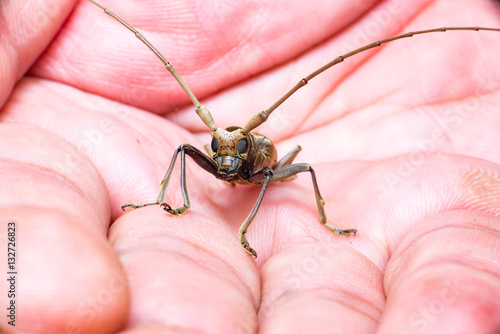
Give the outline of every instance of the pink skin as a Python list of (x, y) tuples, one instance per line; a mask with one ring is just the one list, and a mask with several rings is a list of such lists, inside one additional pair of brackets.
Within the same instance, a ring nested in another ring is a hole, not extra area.
[[(207, 333), (333, 333), (492, 333), (500, 329), (500, 130), (500, 62), (500, 32), (445, 32), (413, 37), (354, 57), (316, 78), (275, 112), (258, 131), (274, 139), (281, 157), (297, 143), (304, 148), (295, 161), (310, 163), (316, 170), (330, 223), (343, 228), (358, 228), (356, 237), (338, 238), (318, 222), (310, 176), (301, 174), (296, 181), (272, 184), (247, 235), (259, 256), (255, 262), (238, 243), (238, 229), (257, 198), (260, 187), (242, 186), (231, 188), (209, 175), (187, 158), (187, 171), (192, 207), (184, 216), (172, 217), (156, 206), (122, 213), (120, 204), (153, 202), (174, 150), (183, 142), (202, 148), (211, 138), (182, 91), (157, 59), (132, 34), (89, 2), (56, 0), (43, 2), (7, 1), (0, 4), (0, 99), (3, 106), (0, 115), (2, 185), (0, 189), (1, 254), (5, 254), (7, 221), (17, 221), (18, 297), (17, 327), (12, 328), (2, 316), (0, 331), (106, 333), (180, 333), (197, 331)], [(306, 74), (351, 48), (404, 32), (447, 25), (500, 27), (500, 9), (488, 1), (353, 1), (261, 2), (215, 1), (195, 5), (185, 1), (108, 1), (104, 3), (144, 33), (176, 68), (197, 96), (211, 111), (218, 126), (243, 125), (255, 114), (269, 105)], [(165, 199), (174, 206), (182, 205), (177, 166)], [(7, 284), (2, 278), (0, 308), (5, 309)]]

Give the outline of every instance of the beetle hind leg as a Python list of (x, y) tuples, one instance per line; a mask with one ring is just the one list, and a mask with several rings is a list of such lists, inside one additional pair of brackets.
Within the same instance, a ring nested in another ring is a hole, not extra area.
[(273, 166), (273, 170), (275, 170), (281, 167), (285, 166), (290, 165), (301, 150), (302, 148), (298, 145), (296, 145), (293, 149), (282, 158)]
[[(283, 157), (273, 166), (273, 170), (275, 170), (285, 166), (289, 166), (291, 164), (298, 154), (302, 149), (299, 145), (296, 145), (292, 150)], [(292, 181), (296, 179), (296, 175), (292, 175), (279, 180), (282, 182)]]

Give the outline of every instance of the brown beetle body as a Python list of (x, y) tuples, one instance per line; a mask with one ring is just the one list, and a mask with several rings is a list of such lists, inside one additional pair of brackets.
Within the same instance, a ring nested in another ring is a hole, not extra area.
[[(319, 221), (332, 231), (339, 235), (348, 236), (356, 233), (356, 229), (340, 229), (328, 223), (324, 209), (324, 201), (321, 196), (314, 171), (308, 163), (291, 164), (301, 149), (299, 145), (277, 162), (277, 152), (272, 141), (261, 134), (250, 132), (266, 121), (273, 111), (300, 88), (306, 85), (312, 79), (324, 71), (348, 58), (364, 51), (398, 39), (411, 37), (415, 35), (436, 32), (444, 32), (448, 30), (478, 30), (500, 31), (500, 29), (479, 27), (463, 27), (439, 28), (410, 32), (374, 42), (340, 56), (334, 59), (302, 79), (271, 106), (264, 111), (257, 113), (243, 128), (237, 127), (230, 127), (225, 130), (217, 127), (208, 109), (200, 103), (175, 70), (171, 63), (138, 31), (110, 10), (94, 0), (89, 0), (130, 30), (140, 40), (158, 57), (190, 98), (195, 107), (195, 112), (211, 131), (212, 135), (212, 144), (205, 147), (209, 155), (205, 154), (198, 149), (188, 144), (181, 145), (175, 151), (167, 173), (161, 182), (161, 189), (155, 202), (138, 205), (134, 204), (126, 204), (121, 207), (138, 208), (150, 205), (160, 205), (164, 210), (173, 215), (183, 214), (191, 206), (186, 185), (185, 160), (185, 154), (189, 155), (199, 166), (219, 179), (232, 183), (262, 185), (262, 189), (253, 209), (239, 229), (240, 237), (240, 243), (249, 254), (256, 256), (256, 252), (251, 248), (245, 235), (248, 227), (254, 218), (262, 201), (263, 197), (270, 182), (288, 180), (302, 172), (310, 172), (317, 205)], [(164, 195), (179, 152), (181, 156), (181, 188), (184, 200), (183, 206), (175, 209), (164, 201)]]

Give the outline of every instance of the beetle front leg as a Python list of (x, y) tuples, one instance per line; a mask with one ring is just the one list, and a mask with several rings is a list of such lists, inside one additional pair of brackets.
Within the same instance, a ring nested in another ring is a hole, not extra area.
[(271, 181), (278, 181), (289, 178), (291, 176), (303, 172), (307, 171), (311, 173), (311, 176), (315, 193), (316, 200), (318, 212), (318, 217), (320, 222), (325, 225), (328, 229), (334, 232), (339, 235), (346, 236), (350, 236), (351, 232), (354, 236), (358, 230), (354, 229), (342, 229), (334, 226), (328, 223), (324, 209), (325, 202), (321, 196), (314, 171), (310, 165), (306, 163), (299, 163), (297, 164), (287, 165), (274, 170), (274, 175)]
[(250, 224), (253, 220), (259, 208), (263, 198), (268, 186), (271, 181), (273, 174), (273, 169), (267, 168), (261, 172), (265, 174), (265, 178), (262, 189), (256, 202), (252, 210), (241, 226), (239, 230), (240, 236), (240, 243), (248, 253), (256, 258), (257, 254), (255, 250), (251, 248), (249, 243), (245, 235)]
[[(158, 205), (172, 215), (180, 215), (186, 212), (189, 207), (190, 209), (190, 200), (186, 184), (186, 178), (185, 157), (186, 153), (201, 167), (215, 176), (217, 169), (215, 162), (210, 158), (194, 147), (188, 144), (182, 144), (174, 153), (170, 165), (164, 177), (161, 182), (161, 189), (155, 202), (138, 205), (136, 204), (126, 204), (121, 206), (123, 210), (128, 207), (134, 209), (152, 205)], [(175, 209), (171, 207), (168, 203), (164, 202), (164, 197), (177, 157), (180, 152), (181, 154), (181, 189), (184, 201), (183, 206)]]
[[(161, 183), (162, 188), (161, 189), (157, 199), (157, 203), (161, 203), (160, 207), (172, 215), (181, 215), (186, 212), (189, 207), (190, 209), (190, 200), (186, 184), (185, 156), (185, 151), (189, 147), (185, 145), (181, 145), (177, 150), (178, 151), (180, 148), (181, 160), (181, 189), (183, 196), (184, 201), (183, 206), (175, 209), (172, 208), (168, 203), (164, 202), (165, 191), (166, 191), (176, 158), (173, 159), (165, 176)], [(177, 151), (175, 157), (177, 156)]]
[[(173, 215), (179, 215), (184, 213), (190, 206), (190, 201), (189, 197), (185, 188), (185, 157), (183, 145), (176, 149), (173, 156), (169, 167), (164, 177), (161, 182), (161, 188), (157, 198), (155, 202), (137, 205), (138, 204), (125, 204), (121, 206), (122, 210), (128, 207), (134, 209), (145, 207), (145, 206), (158, 205), (162, 208), (169, 213)], [(181, 208), (174, 209), (167, 203), (163, 202), (165, 194), (177, 157), (180, 152), (181, 154), (181, 187), (184, 198), (184, 204)]]

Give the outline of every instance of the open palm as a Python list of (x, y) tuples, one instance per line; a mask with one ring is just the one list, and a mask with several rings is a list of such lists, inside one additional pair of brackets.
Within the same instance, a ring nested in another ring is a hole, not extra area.
[[(18, 323), (14, 329), (2, 318), (2, 330), (8, 331), (104, 333), (123, 332), (290, 333), (298, 332), (379, 333), (490, 333), (500, 328), (500, 175), (500, 117), (500, 66), (496, 60), (500, 50), (498, 32), (446, 32), (415, 37), (358, 55), (317, 77), (280, 107), (257, 131), (274, 140), (281, 157), (298, 144), (304, 148), (295, 161), (310, 163), (316, 171), (329, 223), (342, 228), (357, 228), (357, 236), (340, 239), (319, 223), (310, 175), (302, 174), (295, 181), (272, 183), (246, 236), (259, 255), (256, 261), (239, 245), (238, 228), (251, 210), (261, 189), (257, 186), (227, 186), (187, 159), (187, 180), (192, 206), (183, 216), (172, 217), (156, 205), (123, 213), (120, 204), (153, 202), (174, 150), (185, 142), (202, 149), (211, 137), (184, 93), (153, 54), (120, 25), (87, 1), (69, 1), (36, 5), (9, 2), (2, 4), (1, 99), (2, 222), (16, 221), (18, 228)], [(210, 109), (218, 127), (243, 126), (254, 114), (265, 109), (304, 76), (343, 53), (370, 42), (408, 31), (443, 26), (500, 26), (500, 11), (493, 2), (443, 1), (417, 1), (396, 6), (388, 2), (275, 2), (263, 5), (253, 2), (220, 1), (197, 4), (154, 0), (133, 3), (107, 0), (104, 4), (137, 28), (171, 61), (192, 91)], [(176, 207), (182, 205), (177, 165), (164, 200)]]

